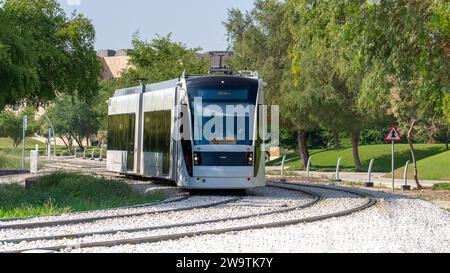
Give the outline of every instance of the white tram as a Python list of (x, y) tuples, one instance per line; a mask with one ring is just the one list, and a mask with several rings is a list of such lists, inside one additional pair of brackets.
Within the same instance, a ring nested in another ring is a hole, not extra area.
[[(264, 171), (264, 154), (261, 150), (261, 139), (258, 135), (259, 107), (264, 104), (263, 81), (254, 73), (227, 74), (223, 75), (182, 76), (178, 79), (152, 84), (118, 90), (108, 102), (109, 108), (107, 167), (108, 171), (136, 176), (165, 179), (175, 181), (178, 186), (190, 189), (242, 189), (265, 186)], [(205, 136), (204, 129), (211, 126), (212, 118), (222, 122), (210, 129), (212, 136)], [(229, 114), (228, 107), (242, 107), (246, 110)], [(218, 132), (223, 134), (224, 138), (216, 137)]]

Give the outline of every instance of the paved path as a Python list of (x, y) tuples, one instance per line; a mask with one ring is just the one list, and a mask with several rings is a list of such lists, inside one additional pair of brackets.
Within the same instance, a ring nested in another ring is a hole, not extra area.
[[(345, 181), (364, 182), (368, 182), (368, 173), (362, 172), (340, 172), (340, 179)], [(386, 173), (376, 173), (372, 173), (372, 180), (377, 186), (392, 187), (392, 179), (383, 177)], [(332, 179), (336, 178), (335, 177), (335, 172), (310, 172), (311, 177), (324, 177)], [(435, 184), (440, 183), (449, 183), (449, 181), (420, 180), (421, 185), (427, 187), (431, 187)], [(403, 179), (395, 179), (395, 187), (400, 188), (404, 183)], [(280, 171), (282, 167), (276, 166), (272, 167), (266, 167), (266, 171)], [(294, 171), (288, 173), (293, 173), (302, 176), (306, 176), (306, 171)], [(415, 188), (415, 183), (413, 179), (409, 179), (408, 184)]]

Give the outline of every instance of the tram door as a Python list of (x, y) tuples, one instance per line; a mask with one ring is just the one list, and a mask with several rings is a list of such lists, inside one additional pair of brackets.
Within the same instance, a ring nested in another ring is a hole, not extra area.
[(127, 170), (130, 171), (134, 171), (135, 145), (135, 116), (134, 114), (132, 115), (128, 115), (128, 120), (126, 136), (127, 142)]

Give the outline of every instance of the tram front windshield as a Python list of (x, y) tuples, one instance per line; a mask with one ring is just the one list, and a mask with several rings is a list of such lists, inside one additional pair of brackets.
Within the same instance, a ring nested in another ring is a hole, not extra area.
[(194, 145), (252, 145), (253, 139), (253, 124), (255, 109), (257, 88), (257, 84), (252, 82), (245, 84), (225, 84), (221, 82), (220, 84), (200, 84), (188, 86), (188, 90), (193, 123), (194, 141)]

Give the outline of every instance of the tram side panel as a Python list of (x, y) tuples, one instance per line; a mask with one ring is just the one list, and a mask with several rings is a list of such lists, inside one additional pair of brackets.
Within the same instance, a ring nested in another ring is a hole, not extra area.
[(131, 95), (127, 96), (116, 97), (111, 99), (108, 111), (108, 136), (107, 167), (108, 171), (120, 173), (135, 173), (136, 167), (134, 163), (136, 159), (136, 148), (135, 137), (137, 133), (137, 112), (139, 100), (139, 95)]
[(173, 127), (173, 112), (175, 88), (149, 92), (144, 94), (143, 99), (143, 137), (142, 135), (143, 142), (142, 146), (141, 175), (148, 177), (154, 177), (173, 180), (173, 173), (172, 175), (173, 164), (172, 151), (173, 147), (171, 134)]

